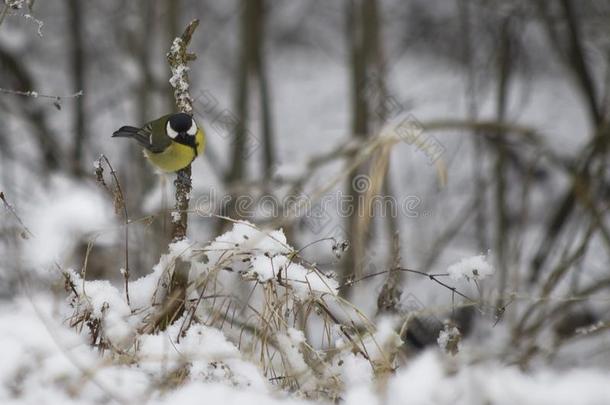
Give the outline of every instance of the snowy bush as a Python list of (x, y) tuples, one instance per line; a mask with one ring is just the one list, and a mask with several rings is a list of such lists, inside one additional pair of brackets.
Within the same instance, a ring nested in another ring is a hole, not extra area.
[[(176, 386), (186, 381), (218, 381), (238, 387), (266, 386), (265, 377), (279, 386), (311, 398), (338, 398), (345, 386), (345, 373), (342, 366), (353, 357), (363, 360), (373, 374), (395, 369), (395, 357), (401, 341), (390, 325), (379, 331), (348, 303), (338, 296), (338, 282), (330, 275), (324, 274), (290, 247), (282, 231), (264, 231), (247, 222), (235, 222), (232, 229), (206, 245), (184, 240), (172, 244), (150, 274), (129, 283), (129, 303), (126, 294), (106, 281), (85, 281), (74, 269), (64, 272), (73, 312), (69, 318), (69, 324), (84, 335), (110, 360), (135, 364), (161, 381), (171, 379)], [(307, 326), (313, 322), (322, 327), (324, 347), (316, 347), (307, 336)], [(172, 281), (180, 270), (188, 273), (188, 287), (186, 291), (172, 290)], [(366, 330), (358, 330), (348, 325), (359, 323), (365, 322)], [(239, 296), (240, 290), (248, 292), (249, 298)]]

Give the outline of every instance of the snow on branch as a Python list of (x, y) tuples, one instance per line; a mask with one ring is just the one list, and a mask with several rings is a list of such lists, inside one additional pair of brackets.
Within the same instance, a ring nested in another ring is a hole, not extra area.
[[(196, 55), (186, 51), (189, 45), (193, 34), (199, 23), (199, 19), (194, 19), (188, 25), (181, 36), (174, 39), (167, 56), (172, 76), (168, 81), (174, 90), (174, 95), (177, 108), (181, 112), (192, 114), (192, 99), (189, 92), (189, 87), (188, 68), (187, 63), (196, 59)], [(176, 200), (174, 212), (172, 214), (172, 222), (173, 226), (172, 237), (174, 241), (184, 239), (186, 235), (189, 203), (192, 186), (191, 171), (191, 165), (177, 172), (177, 177), (174, 183), (176, 190), (175, 194)]]
[(187, 63), (196, 59), (196, 54), (187, 52), (187, 48), (190, 43), (193, 34), (199, 23), (199, 19), (194, 19), (189, 24), (181, 36), (175, 38), (167, 54), (167, 58), (169, 63), (172, 75), (169, 82), (174, 90), (174, 95), (177, 107), (181, 112), (188, 113), (192, 113), (192, 99), (189, 92), (189, 82), (188, 73), (189, 69)]

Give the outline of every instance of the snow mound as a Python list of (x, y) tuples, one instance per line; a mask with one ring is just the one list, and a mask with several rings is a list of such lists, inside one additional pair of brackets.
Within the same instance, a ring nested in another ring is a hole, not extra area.
[(493, 274), (494, 273), (494, 269), (484, 254), (476, 256), (465, 258), (454, 264), (448, 267), (447, 271), (451, 278), (456, 281), (464, 279), (467, 280), (481, 280)]

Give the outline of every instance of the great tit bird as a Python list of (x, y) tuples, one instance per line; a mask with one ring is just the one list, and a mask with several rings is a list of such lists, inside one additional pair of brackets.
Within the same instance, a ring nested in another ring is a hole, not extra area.
[(205, 134), (202, 128), (198, 126), (194, 119), (186, 113), (176, 113), (167, 115), (148, 123), (141, 128), (129, 126), (124, 126), (113, 133), (112, 137), (123, 137), (135, 139), (144, 149), (145, 156), (156, 166), (166, 172), (174, 172), (186, 167), (199, 155), (203, 153), (205, 142)]

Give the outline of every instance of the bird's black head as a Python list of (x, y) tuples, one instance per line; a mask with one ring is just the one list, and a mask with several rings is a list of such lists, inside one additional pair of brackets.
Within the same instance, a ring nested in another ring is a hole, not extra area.
[(167, 135), (175, 141), (182, 144), (194, 147), (196, 146), (196, 140), (195, 136), (198, 129), (196, 124), (191, 116), (185, 113), (177, 113), (172, 115), (168, 118), (165, 130)]
[(171, 115), (168, 119), (168, 123), (171, 128), (176, 132), (180, 133), (181, 132), (186, 132), (191, 126), (193, 121), (190, 115), (183, 113), (178, 113)]

